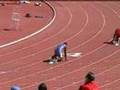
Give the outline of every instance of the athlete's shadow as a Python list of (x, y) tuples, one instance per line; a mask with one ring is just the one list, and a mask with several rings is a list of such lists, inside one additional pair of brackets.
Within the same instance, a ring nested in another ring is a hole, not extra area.
[(5, 28), (5, 29), (2, 30), (6, 31), (11, 31), (11, 29)]
[(114, 45), (113, 44), (113, 42), (111, 41), (107, 42), (104, 42), (104, 44)]
[(46, 59), (48, 60), (43, 60), (43, 62), (48, 63), (50, 62), (50, 59)]
[[(49, 59), (46, 59), (48, 60), (43, 60), (44, 63), (48, 63), (53, 60)], [(61, 62), (63, 60), (58, 60), (56, 61)]]

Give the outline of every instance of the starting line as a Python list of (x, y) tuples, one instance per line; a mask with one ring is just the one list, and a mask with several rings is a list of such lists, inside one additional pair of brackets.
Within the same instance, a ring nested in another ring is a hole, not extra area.
[(81, 54), (81, 52), (77, 53), (67, 53), (67, 56), (70, 57), (81, 57), (82, 52)]
[(4, 74), (8, 72), (2, 71), (0, 71), (0, 74)]

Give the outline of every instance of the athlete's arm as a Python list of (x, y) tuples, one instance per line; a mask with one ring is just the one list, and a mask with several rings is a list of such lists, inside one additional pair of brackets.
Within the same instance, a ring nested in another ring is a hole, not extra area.
[(66, 61), (67, 59), (67, 47), (65, 47), (64, 50), (64, 55)]

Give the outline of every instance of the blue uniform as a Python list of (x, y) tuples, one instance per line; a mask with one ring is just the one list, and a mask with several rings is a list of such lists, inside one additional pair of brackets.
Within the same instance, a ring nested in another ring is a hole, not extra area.
[(56, 56), (61, 57), (62, 57), (63, 49), (67, 46), (63, 43), (61, 44), (60, 44), (56, 47), (55, 52)]
[(19, 86), (15, 85), (11, 87), (11, 90), (21, 90), (21, 88)]

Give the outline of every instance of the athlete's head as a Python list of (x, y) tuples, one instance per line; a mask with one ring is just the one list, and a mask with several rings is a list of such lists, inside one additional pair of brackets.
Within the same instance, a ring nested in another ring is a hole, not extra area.
[(21, 90), (21, 88), (17, 85), (15, 85), (11, 87), (11, 90)]
[(68, 45), (68, 43), (66, 42), (63, 43), (66, 45)]
[(88, 72), (86, 76), (85, 75), (86, 82), (90, 82), (95, 80), (95, 74), (92, 72)]
[(38, 87), (38, 90), (47, 90), (47, 87), (45, 83), (41, 83)]

